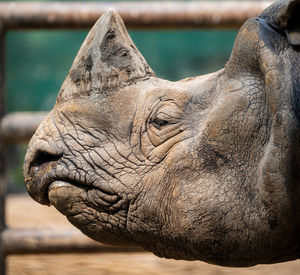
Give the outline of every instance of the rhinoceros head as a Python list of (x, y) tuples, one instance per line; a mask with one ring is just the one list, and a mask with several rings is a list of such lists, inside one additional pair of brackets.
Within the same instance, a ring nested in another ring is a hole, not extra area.
[(259, 17), (248, 20), (239, 31), (230, 59), (224, 69), (211, 74), (172, 82), (157, 78), (131, 40), (120, 17), (114, 12), (108, 12), (96, 23), (85, 40), (63, 84), (54, 107), (32, 138), (25, 160), (24, 171), (26, 186), (31, 196), (40, 203), (53, 205), (84, 233), (97, 241), (122, 245), (137, 244), (161, 257), (193, 260), (198, 259), (217, 264), (241, 266), (290, 260), (298, 258), (300, 241), (300, 138), (300, 49), (300, 1), (279, 1), (264, 11)]

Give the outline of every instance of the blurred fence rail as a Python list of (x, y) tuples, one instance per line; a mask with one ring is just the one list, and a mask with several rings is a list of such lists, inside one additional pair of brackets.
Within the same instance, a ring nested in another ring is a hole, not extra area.
[(4, 116), (0, 122), (0, 130), (2, 137), (3, 143), (14, 143), (25, 142), (29, 140), (36, 130), (38, 126), (43, 120), (46, 116), (48, 112), (14, 112), (8, 114)]
[(78, 230), (71, 230), (69, 229), (57, 231), (55, 229), (47, 228), (32, 229), (5, 229), (2, 233), (2, 241), (3, 251), (5, 255), (19, 254), (62, 253), (70, 253), (95, 252), (99, 253), (118, 252), (141, 252), (146, 251), (141, 248), (132, 246), (130, 247), (120, 247), (102, 244), (86, 237)]
[(187, 1), (177, 2), (166, 1), (154, 2), (147, 2), (62, 2), (6, 2), (0, 3), (0, 21), (5, 29), (9, 29), (64, 28), (78, 29), (79, 28), (90, 28), (102, 14), (108, 10), (113, 9), (119, 12), (128, 28), (233, 28), (238, 28), (247, 18), (256, 16), (272, 2), (268, 1), (209, 1)]
[(7, 182), (6, 177), (6, 144), (11, 143), (28, 141), (41, 121), (47, 113), (19, 113), (5, 114), (5, 33), (10, 30), (41, 29), (77, 29), (90, 28), (102, 14), (109, 10), (113, 9), (120, 13), (128, 28), (151, 29), (175, 28), (173, 29), (202, 28), (219, 29), (238, 28), (250, 17), (256, 16), (272, 2), (266, 1), (255, 2), (237, 1), (195, 2), (196, 1), (179, 2), (161, 1), (159, 2), (41, 2), (0, 2), (0, 9), (0, 275), (5, 274), (5, 258), (8, 254), (45, 253), (96, 251), (111, 252), (124, 251), (133, 252), (142, 250), (137, 248), (128, 248), (114, 247), (98, 244), (73, 232), (55, 232), (38, 229), (31, 230), (7, 228), (5, 221), (5, 203)]

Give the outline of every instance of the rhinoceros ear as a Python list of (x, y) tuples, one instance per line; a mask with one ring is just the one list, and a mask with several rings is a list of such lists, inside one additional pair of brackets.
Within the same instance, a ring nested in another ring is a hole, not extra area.
[(266, 20), (270, 24), (274, 27), (281, 30), (285, 33), (290, 44), (294, 46), (300, 46), (300, 0), (279, 0), (274, 3), (261, 14), (260, 17)]
[(73, 63), (69, 73), (64, 82), (59, 95), (58, 100), (90, 95), (96, 93), (106, 95), (112, 91), (124, 86), (129, 85), (140, 80), (154, 76), (153, 72), (143, 57), (134, 44), (129, 35), (120, 16), (115, 11), (109, 11), (98, 20), (90, 31), (83, 43)]

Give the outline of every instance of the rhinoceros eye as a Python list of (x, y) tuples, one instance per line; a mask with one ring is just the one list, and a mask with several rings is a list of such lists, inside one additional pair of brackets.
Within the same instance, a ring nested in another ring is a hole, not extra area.
[(164, 119), (162, 119), (157, 117), (155, 118), (150, 122), (155, 126), (155, 127), (159, 129), (164, 126), (169, 124), (170, 122)]
[(168, 126), (176, 124), (179, 122), (182, 115), (181, 111), (175, 104), (169, 103), (168, 104), (159, 108), (159, 110), (156, 110), (155, 115), (154, 114), (152, 118), (150, 118), (150, 124), (152, 124), (156, 129), (160, 130)]

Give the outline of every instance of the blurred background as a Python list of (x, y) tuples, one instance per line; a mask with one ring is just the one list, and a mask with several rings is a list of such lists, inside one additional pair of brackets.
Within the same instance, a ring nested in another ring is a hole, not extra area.
[[(19, 111), (42, 111), (49, 110), (53, 107), (57, 94), (64, 79), (82, 42), (87, 34), (88, 30), (80, 31), (68, 31), (62, 30), (56, 31), (41, 30), (37, 31), (8, 31), (6, 38), (6, 112)], [(129, 30), (131, 37), (152, 68), (159, 77), (174, 81), (187, 77), (209, 73), (222, 68), (229, 57), (237, 31), (195, 30), (162, 30), (158, 31), (144, 30)], [(8, 192), (24, 192), (22, 173), (22, 167), (26, 144), (10, 146), (9, 151), (9, 170), (8, 174), (9, 182)]]

